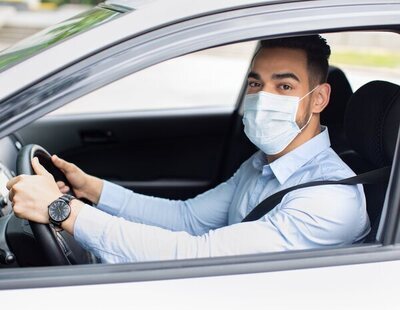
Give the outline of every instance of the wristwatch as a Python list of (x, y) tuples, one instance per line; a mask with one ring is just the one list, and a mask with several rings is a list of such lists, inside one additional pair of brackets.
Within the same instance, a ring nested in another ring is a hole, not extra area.
[(70, 202), (74, 199), (76, 199), (74, 196), (66, 194), (65, 194), (60, 197), (51, 203), (48, 207), (49, 220), (51, 224), (52, 224), (56, 227), (60, 228), (63, 221), (65, 221), (69, 216), (71, 212)]

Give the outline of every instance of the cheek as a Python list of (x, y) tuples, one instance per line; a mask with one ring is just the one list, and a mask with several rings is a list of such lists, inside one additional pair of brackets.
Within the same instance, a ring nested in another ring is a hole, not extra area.
[(312, 102), (311, 97), (310, 99), (306, 101), (303, 99), (302, 101), (299, 105), (296, 116), (296, 121), (299, 126), (300, 126), (307, 122), (312, 112)]
[(258, 92), (258, 89), (254, 87), (247, 87), (247, 92), (245, 93), (250, 94), (254, 94)]

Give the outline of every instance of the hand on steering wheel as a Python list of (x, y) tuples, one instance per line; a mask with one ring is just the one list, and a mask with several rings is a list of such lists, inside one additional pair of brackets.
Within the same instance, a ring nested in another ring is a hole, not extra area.
[(57, 180), (57, 184), (60, 190), (64, 194), (71, 194), (71, 190), (73, 192), (75, 197), (85, 200), (88, 202), (97, 204), (101, 193), (102, 187), (102, 181), (97, 178), (87, 174), (74, 164), (67, 161), (58, 157), (57, 155), (51, 156), (52, 164), (62, 172), (67, 182), (63, 180)]
[[(43, 224), (33, 221), (29, 221), (33, 233), (35, 238), (42, 250), (45, 256), (51, 265), (67, 265), (71, 264), (93, 262), (94, 260), (90, 253), (86, 252), (73, 238), (73, 237), (64, 231), (61, 233), (55, 231), (50, 224)], [(63, 182), (70, 190), (72, 187), (63, 173), (59, 168), (54, 165), (48, 152), (40, 146), (31, 144), (25, 146), (21, 149), (17, 158), (17, 171), (18, 175), (22, 174), (27, 175), (34, 175), (35, 173), (30, 163), (34, 157), (37, 157), (41, 165), (54, 177), (53, 185), (59, 190), (58, 186), (54, 182), (54, 180)], [(76, 196), (72, 190), (67, 193)], [(38, 221), (48, 223), (48, 217), (43, 221)]]
[(49, 219), (47, 207), (49, 204), (57, 199), (62, 195), (53, 177), (39, 162), (36, 156), (32, 161), (32, 166), (37, 175), (20, 175), (9, 180), (6, 187), (9, 189), (9, 198), (13, 205), (14, 212), (18, 217), (28, 219), (40, 223), (48, 223)]

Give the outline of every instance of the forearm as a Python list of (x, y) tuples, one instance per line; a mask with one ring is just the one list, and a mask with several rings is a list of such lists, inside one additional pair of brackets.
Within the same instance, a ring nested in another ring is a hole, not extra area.
[(127, 219), (127, 220), (139, 223), (152, 225), (165, 228), (172, 230), (186, 230), (185, 218), (184, 214), (185, 210), (185, 202), (165, 199), (138, 194), (131, 191), (116, 184), (105, 181), (103, 189), (99, 202), (96, 206), (96, 208), (105, 212), (108, 214)]
[(193, 235), (199, 235), (203, 234), (211, 229), (219, 228), (228, 224), (228, 211), (232, 203), (237, 187), (238, 181), (242, 176), (241, 168), (230, 179), (214, 188), (194, 198), (183, 201), (179, 201), (153, 197), (138, 194), (110, 182), (104, 181), (100, 198), (97, 208), (109, 214), (119, 216), (131, 221), (159, 227), (174, 231), (185, 231)]
[(76, 223), (75, 232), (75, 239), (106, 263), (115, 263), (166, 260), (236, 255), (285, 250), (283, 239), (276, 231), (275, 227), (262, 222), (241, 223), (214, 230), (200, 236), (193, 236), (185, 232), (175, 232), (157, 227), (130, 222), (123, 219), (111, 216), (87, 205), (82, 211)]
[(228, 211), (235, 188), (233, 182), (222, 183), (217, 187), (195, 198), (184, 201), (179, 201), (141, 195), (109, 182), (104, 182), (103, 191), (97, 208), (109, 214), (118, 216), (134, 222), (155, 226), (175, 231), (186, 231), (193, 235), (199, 235), (204, 233), (211, 229), (215, 229), (227, 224)]
[(87, 175), (87, 180), (86, 182), (87, 186), (85, 190), (85, 198), (94, 203), (98, 205), (100, 198), (102, 192), (103, 186), (104, 181), (102, 179), (89, 175)]

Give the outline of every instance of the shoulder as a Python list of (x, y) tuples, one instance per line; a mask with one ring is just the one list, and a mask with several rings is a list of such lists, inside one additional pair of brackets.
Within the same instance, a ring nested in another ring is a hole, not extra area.
[[(321, 212), (338, 212), (340, 209), (342, 214), (347, 214), (355, 210), (362, 210), (365, 206), (365, 199), (362, 186), (352, 185), (319, 185), (321, 186), (308, 187), (293, 191), (284, 196), (281, 203), (283, 208), (284, 206), (299, 207), (310, 211)], [(330, 148), (319, 154), (305, 165), (298, 170), (294, 176), (294, 184), (289, 186), (316, 181), (342, 180), (356, 175), (341, 159), (331, 148)]]
[(358, 190), (354, 190), (354, 186), (338, 186), (326, 185), (325, 186), (311, 187), (294, 191), (286, 195), (278, 206), (267, 215), (267, 221), (271, 221), (276, 227), (291, 227), (290, 230), (302, 236), (302, 238), (314, 246), (321, 245), (337, 245), (350, 244), (362, 238), (369, 230), (369, 219), (366, 211), (365, 200)]
[(284, 185), (285, 187), (289, 187), (309, 182), (318, 181), (339, 180), (348, 178), (354, 176), (355, 174), (349, 166), (330, 148), (328, 148), (311, 159), (296, 170), (287, 180)]
[[(369, 219), (366, 211), (365, 196), (361, 185), (321, 185), (291, 191), (283, 197), (282, 201), (268, 214), (266, 220), (280, 226), (290, 226), (292, 230), (303, 236), (306, 240), (319, 240), (318, 242), (334, 245), (350, 243), (359, 239), (369, 227)], [(331, 148), (327, 148), (299, 168), (284, 184), (286, 188), (314, 181), (341, 180), (355, 175), (353, 171), (349, 168)]]
[(359, 240), (369, 229), (369, 218), (366, 209), (365, 197), (361, 186), (337, 185), (321, 185), (323, 186), (311, 187), (302, 189), (291, 192), (285, 196), (277, 207), (275, 212), (283, 214), (287, 220), (293, 223), (300, 229), (302, 234), (305, 234), (311, 238), (316, 237), (321, 240), (332, 242), (332, 244), (348, 244)]
[(242, 163), (238, 169), (235, 174), (240, 174), (244, 172), (251, 173), (262, 170), (263, 165), (265, 165), (265, 159), (264, 154), (260, 151), (258, 151), (255, 153)]
[(315, 164), (318, 164), (320, 171), (323, 180), (338, 180), (354, 176), (355, 174), (353, 170), (346, 164), (332, 148), (329, 148), (317, 156), (314, 160)]

